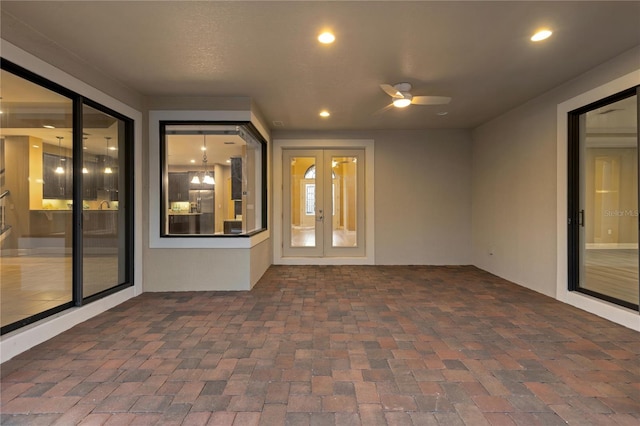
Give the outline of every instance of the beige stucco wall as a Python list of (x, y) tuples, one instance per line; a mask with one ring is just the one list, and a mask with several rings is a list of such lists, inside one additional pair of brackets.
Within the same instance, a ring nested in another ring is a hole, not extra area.
[(521, 285), (550, 296), (556, 296), (556, 277), (558, 261), (566, 258), (566, 253), (557, 253), (557, 179), (558, 175), (557, 154), (557, 104), (640, 68), (640, 49), (636, 48), (547, 93), (540, 96), (473, 130), (472, 217), (472, 261), (476, 266)]
[[(143, 142), (143, 155), (146, 159), (142, 173), (145, 189), (141, 195), (144, 201), (143, 244), (144, 260), (143, 265), (144, 291), (201, 291), (248, 290), (253, 287), (272, 262), (272, 252), (269, 238), (251, 247), (241, 248), (156, 248), (150, 246), (150, 215), (158, 214), (150, 209), (149, 191), (157, 187), (157, 182), (152, 182), (150, 176), (150, 143), (156, 143), (149, 134), (149, 124), (147, 120)], [(186, 97), (155, 97), (146, 99), (146, 112), (157, 111), (254, 111), (255, 107), (248, 98)], [(268, 160), (270, 157), (269, 134), (264, 135), (267, 140)], [(259, 129), (262, 125), (261, 119), (257, 118)], [(269, 189), (270, 180), (266, 184)]]
[(463, 130), (424, 130), (420, 131), (393, 131), (293, 132), (279, 131), (273, 133), (273, 139), (346, 139), (366, 139), (375, 141), (375, 263), (382, 265), (451, 265), (471, 263), (471, 145), (470, 132)]

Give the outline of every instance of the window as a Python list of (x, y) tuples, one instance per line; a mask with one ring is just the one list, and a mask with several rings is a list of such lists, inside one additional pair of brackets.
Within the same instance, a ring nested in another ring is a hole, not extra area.
[(1, 334), (6, 333), (71, 307), (83, 305), (132, 285), (133, 180), (131, 174), (133, 155), (133, 120), (2, 59), (0, 85), (2, 96), (0, 147), (0, 298)]
[(250, 123), (180, 122), (160, 121), (162, 183), (161, 190), (161, 237), (245, 236), (251, 235), (266, 228), (266, 142)]

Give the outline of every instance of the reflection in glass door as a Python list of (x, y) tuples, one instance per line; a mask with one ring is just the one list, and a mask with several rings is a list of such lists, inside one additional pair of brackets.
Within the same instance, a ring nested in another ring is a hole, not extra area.
[[(72, 284), (73, 224), (72, 219), (73, 159), (72, 99), (25, 80), (2, 69), (1, 75), (2, 107), (0, 135), (0, 326), (5, 330), (18, 327), (34, 318), (72, 306), (73, 299)], [(41, 111), (36, 116), (32, 111)]]
[(284, 171), (283, 182), (284, 189), (283, 226), (283, 252), (285, 256), (341, 257), (356, 256), (364, 256), (364, 156), (363, 150), (285, 150), (283, 156)]
[(9, 62), (0, 61), (0, 88), (2, 92), (2, 112), (0, 120), (0, 334), (5, 334), (74, 306), (80, 306), (132, 285), (132, 173), (132, 139), (133, 122), (120, 114), (38, 77)]
[(639, 297), (638, 207), (638, 99), (634, 89), (608, 100), (572, 113), (573, 125), (572, 140), (574, 168), (573, 177), (573, 210), (570, 214), (570, 228), (574, 234), (573, 260), (571, 281), (572, 289), (634, 309), (638, 309)]
[(124, 156), (119, 154), (126, 152), (125, 121), (84, 104), (83, 109), (83, 146), (82, 177), (83, 225), (82, 240), (83, 282), (83, 297), (89, 297), (126, 282), (126, 238), (125, 213), (121, 205), (126, 198), (127, 186), (119, 184), (126, 181), (124, 174)]

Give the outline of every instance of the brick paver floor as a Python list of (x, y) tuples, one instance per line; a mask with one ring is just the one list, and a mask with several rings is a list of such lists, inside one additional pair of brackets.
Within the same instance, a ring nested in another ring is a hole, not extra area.
[(144, 293), (28, 351), (1, 365), (1, 425), (149, 425), (450, 425), (640, 425), (640, 334), (513, 284), (473, 267), (381, 266), (272, 266), (252, 291)]

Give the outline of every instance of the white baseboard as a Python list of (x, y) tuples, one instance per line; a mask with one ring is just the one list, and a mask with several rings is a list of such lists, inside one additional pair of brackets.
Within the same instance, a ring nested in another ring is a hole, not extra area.
[(638, 243), (588, 243), (584, 245), (587, 250), (592, 249), (625, 249), (629, 250), (638, 249)]

